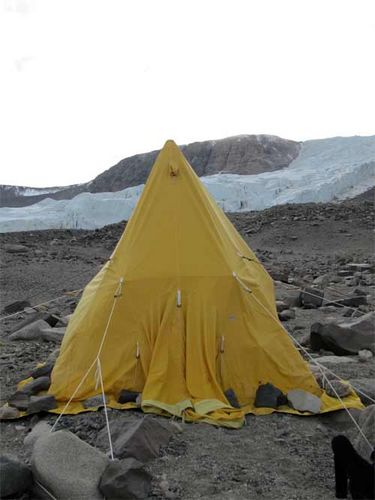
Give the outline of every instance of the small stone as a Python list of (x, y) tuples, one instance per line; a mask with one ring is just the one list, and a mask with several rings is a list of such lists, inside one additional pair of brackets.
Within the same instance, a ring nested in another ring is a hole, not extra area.
[(240, 404), (239, 403), (236, 395), (233, 389), (232, 388), (228, 388), (224, 393), (230, 405), (234, 408), (240, 408)]
[(328, 356), (323, 356), (315, 358), (315, 361), (321, 364), (338, 364), (355, 363), (355, 359), (350, 357), (344, 356), (326, 355)]
[(359, 361), (363, 362), (367, 362), (368, 361), (373, 357), (373, 353), (370, 350), (364, 349), (358, 352)]
[(58, 348), (51, 352), (46, 361), (46, 364), (52, 364), (54, 365), (59, 355), (60, 351), (60, 349)]
[(295, 311), (290, 309), (288, 309), (281, 311), (278, 315), (280, 320), (283, 321), (287, 321), (295, 318)]
[[(84, 408), (97, 408), (102, 407), (104, 406), (102, 393), (101, 395), (94, 396), (85, 400), (82, 404), (83, 404)], [(106, 394), (105, 396), (105, 401), (107, 405), (108, 403), (108, 398)]]
[(307, 287), (301, 292), (300, 299), (303, 306), (303, 307), (308, 308), (316, 308), (320, 307), (323, 303), (324, 295), (324, 291), (317, 288), (313, 288)]
[(286, 404), (286, 400), (285, 396), (280, 389), (274, 386), (270, 382), (259, 386), (257, 390), (254, 405), (255, 407), (276, 408), (281, 405)]
[(17, 418), (20, 416), (20, 413), (18, 409), (14, 407), (6, 406), (4, 406), (0, 408), (0, 420), (16, 419)]
[(29, 403), (29, 399), (30, 399), (28, 394), (22, 391), (16, 391), (8, 400), (8, 404), (13, 407), (14, 407), (21, 411), (25, 411), (28, 409)]
[(15, 313), (19, 311), (23, 311), (23, 309), (30, 306), (30, 302), (29, 302), (25, 300), (20, 300), (22, 301), (16, 301), (11, 303), (7, 305), (3, 308), (2, 312), (6, 314), (11, 314)]
[(32, 486), (32, 474), (29, 468), (25, 465), (6, 455), (0, 455), (0, 468), (1, 472), (0, 477), (0, 486), (1, 498), (17, 498), (27, 491)]
[(143, 469), (143, 464), (133, 458), (128, 458), (121, 461), (114, 461), (109, 464), (105, 470), (100, 480), (99, 488), (102, 494), (108, 499), (118, 499), (122, 498), (141, 499), (148, 497), (151, 489), (151, 484), (152, 476)]
[(126, 389), (122, 389), (120, 393), (118, 399), (118, 403), (123, 404), (131, 402), (136, 402), (137, 397), (139, 394), (138, 392), (132, 391)]
[(279, 313), (287, 309), (288, 309), (289, 306), (282, 300), (276, 300), (276, 304), (277, 312)]
[(344, 383), (339, 380), (333, 380), (328, 383), (328, 382), (325, 383), (325, 387), (324, 387), (327, 394), (331, 397), (338, 398), (338, 397), (342, 398), (348, 396), (352, 391), (350, 385)]
[(375, 401), (375, 378), (359, 378), (357, 379), (350, 379), (349, 382), (354, 390), (358, 395), (365, 406), (372, 405)]
[(8, 253), (24, 253), (28, 252), (29, 248), (27, 246), (19, 244), (4, 244), (2, 247), (5, 252)]
[(53, 395), (44, 395), (42, 396), (31, 396), (29, 405), (28, 410), (29, 414), (42, 412), (43, 411), (48, 411), (57, 407), (56, 401)]
[(291, 407), (296, 410), (303, 412), (308, 412), (316, 414), (320, 412), (322, 403), (320, 399), (316, 396), (303, 390), (299, 389), (288, 391), (287, 395), (288, 401)]
[(52, 363), (46, 363), (41, 366), (36, 368), (30, 373), (30, 377), (36, 379), (43, 376), (49, 376), (54, 366), (54, 364)]
[(42, 391), (48, 390), (51, 382), (49, 377), (47, 376), (43, 376), (37, 378), (23, 386), (21, 390), (24, 394), (25, 393), (29, 395), (34, 395)]

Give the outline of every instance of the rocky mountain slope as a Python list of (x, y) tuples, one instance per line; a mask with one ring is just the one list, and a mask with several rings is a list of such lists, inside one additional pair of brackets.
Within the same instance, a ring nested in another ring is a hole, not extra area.
[[(196, 142), (182, 147), (184, 153), (198, 175), (205, 176), (223, 172), (244, 175), (273, 171), (288, 166), (292, 160), (296, 158), (302, 145), (297, 142), (268, 135), (242, 135), (215, 141)], [(0, 207), (14, 207), (27, 206), (38, 202), (47, 197), (58, 200), (70, 199), (82, 192), (108, 192), (119, 191), (132, 186), (143, 184), (146, 180), (159, 151), (153, 151), (148, 153), (135, 155), (124, 159), (98, 176), (90, 182), (78, 185), (56, 188), (57, 187), (39, 189), (14, 186), (0, 185)]]

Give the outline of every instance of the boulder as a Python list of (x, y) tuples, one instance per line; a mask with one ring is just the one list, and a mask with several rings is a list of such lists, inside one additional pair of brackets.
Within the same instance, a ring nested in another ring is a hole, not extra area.
[(321, 349), (329, 350), (338, 355), (357, 354), (360, 350), (365, 349), (375, 352), (375, 341), (374, 330), (375, 312), (370, 312), (359, 318), (339, 323), (336, 319), (328, 319), (323, 322), (318, 322), (312, 325), (310, 336), (310, 343), (312, 350), (317, 351)]
[(270, 382), (259, 386), (256, 393), (254, 405), (256, 407), (277, 408), (277, 407), (287, 403), (286, 397), (281, 390), (274, 386)]
[(42, 436), (48, 434), (51, 430), (51, 426), (45, 422), (43, 421), (39, 421), (26, 436), (24, 439), (24, 445), (26, 449), (31, 449), (34, 445), (35, 442)]
[[(374, 404), (375, 400), (375, 378), (359, 378), (357, 379), (350, 379), (349, 382), (357, 393), (361, 400), (364, 405), (366, 406)], [(360, 391), (362, 392), (358, 392), (357, 389)]]
[(283, 321), (287, 321), (295, 318), (295, 311), (291, 309), (288, 309), (284, 310), (279, 313), (278, 314), (280, 320)]
[(288, 392), (287, 397), (289, 405), (294, 409), (303, 412), (308, 412), (316, 414), (320, 412), (322, 403), (320, 399), (316, 396), (303, 390), (299, 389), (295, 389)]
[[(374, 449), (375, 447), (375, 404), (372, 404), (360, 413), (358, 420), (358, 423), (362, 430), (364, 434), (371, 444)], [(371, 463), (371, 455), (372, 451), (368, 444), (365, 440), (359, 432), (353, 444), (359, 454), (366, 460)]]
[(20, 413), (18, 409), (14, 407), (8, 406), (4, 406), (0, 408), (0, 420), (6, 420), (15, 419), (20, 417)]
[[(101, 394), (89, 398), (84, 401), (83, 400), (83, 404), (84, 408), (97, 408), (102, 407), (104, 406), (102, 393)], [(105, 401), (107, 405), (108, 403), (108, 397), (109, 396), (105, 395)]]
[(1, 498), (17, 498), (28, 490), (32, 485), (32, 473), (28, 467), (13, 458), (6, 455), (0, 455), (0, 490)]
[(55, 399), (53, 395), (43, 395), (41, 396), (31, 396), (30, 399), (29, 405), (27, 410), (29, 414), (42, 412), (43, 411), (48, 411), (56, 408), (57, 404)]
[(16, 301), (6, 305), (3, 309), (2, 312), (5, 314), (13, 314), (19, 311), (23, 311), (23, 309), (30, 306), (30, 302), (25, 300), (20, 300), (22, 301)]
[(89, 445), (70, 432), (64, 431), (57, 431), (40, 436), (35, 442), (31, 459), (32, 471), (35, 478), (57, 498), (62, 499), (103, 500), (103, 495), (98, 488), (101, 476), (109, 463), (109, 459), (102, 453)]
[[(119, 436), (125, 432), (130, 426), (134, 425), (134, 420), (130, 420), (124, 416), (116, 419), (109, 420), (109, 424), (112, 442), (115, 442)], [(107, 427), (105, 424), (98, 433), (96, 439), (95, 446), (107, 452), (109, 451), (109, 443)]]
[(238, 401), (237, 396), (233, 389), (231, 387), (224, 392), (224, 394), (230, 405), (234, 408), (240, 408), (240, 405)]
[(39, 319), (39, 320), (32, 322), (20, 329), (10, 335), (9, 338), (11, 340), (33, 340), (40, 339), (42, 335), (42, 330), (49, 328), (49, 324), (43, 319)]
[(301, 303), (304, 308), (316, 308), (320, 307), (323, 303), (324, 295), (324, 291), (317, 288), (313, 288), (307, 287), (302, 291), (300, 293), (300, 299)]
[(21, 389), (22, 392), (28, 395), (35, 395), (40, 392), (43, 391), (48, 390), (51, 382), (49, 377), (47, 376), (43, 376), (32, 380), (32, 381), (24, 385)]
[(121, 461), (114, 461), (110, 463), (105, 470), (100, 480), (99, 489), (107, 500), (123, 499), (143, 499), (149, 496), (151, 488), (151, 482), (152, 478), (150, 474), (143, 469), (142, 463), (131, 457)]
[(16, 391), (8, 400), (9, 407), (10, 406), (14, 407), (21, 411), (25, 411), (28, 409), (29, 403), (29, 398), (30, 400), (29, 394), (26, 393), (22, 391)]
[(171, 437), (172, 431), (167, 423), (161, 422), (151, 416), (147, 415), (137, 423), (133, 425), (123, 433), (118, 436), (113, 445), (115, 456), (118, 458), (124, 458), (133, 457), (143, 463), (158, 456), (160, 447), (166, 445)]
[(324, 388), (327, 394), (331, 397), (336, 398), (338, 397), (343, 398), (349, 395), (352, 391), (351, 387), (349, 384), (345, 383), (340, 380), (336, 379), (337, 380), (330, 380), (330, 382), (325, 382), (324, 384)]
[(283, 285), (277, 284), (275, 292), (276, 292), (276, 296), (277, 300), (282, 301), (288, 308), (295, 307), (300, 307), (301, 305), (300, 295), (300, 291), (295, 289), (288, 288), (287, 285)]
[(124, 389), (120, 391), (118, 398), (118, 403), (123, 404), (131, 402), (136, 402), (137, 396), (140, 394), (137, 392), (132, 391), (125, 389)]

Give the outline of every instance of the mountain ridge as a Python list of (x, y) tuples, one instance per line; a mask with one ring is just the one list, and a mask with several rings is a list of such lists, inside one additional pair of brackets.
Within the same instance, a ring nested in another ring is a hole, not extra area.
[[(302, 143), (267, 134), (249, 135), (243, 134), (222, 139), (194, 142), (180, 147), (199, 177), (223, 173), (233, 173), (241, 175), (256, 174), (285, 168), (298, 156)], [(68, 186), (45, 188), (30, 188), (23, 186), (0, 185), (0, 207), (16, 207), (27, 206), (38, 202), (48, 197), (55, 200), (70, 199), (79, 194), (85, 192), (95, 193), (120, 191), (126, 188), (145, 183), (152, 166), (160, 150), (156, 150), (145, 153), (141, 153), (125, 158), (101, 173), (93, 179), (85, 183)], [(21, 191), (29, 189), (44, 191), (33, 195), (23, 195)]]

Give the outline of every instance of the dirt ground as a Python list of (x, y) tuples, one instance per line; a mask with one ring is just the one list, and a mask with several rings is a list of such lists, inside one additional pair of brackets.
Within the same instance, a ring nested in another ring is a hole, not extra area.
[[(207, 424), (181, 424), (181, 432), (176, 433), (159, 458), (146, 466), (154, 478), (151, 498), (201, 499), (307, 499), (334, 499), (333, 461), (329, 440), (340, 432), (354, 438), (356, 430), (343, 410), (329, 415), (302, 417), (280, 414), (259, 417), (247, 416), (245, 426), (238, 430), (216, 428)], [(277, 207), (256, 213), (230, 214), (230, 218), (274, 278), (284, 283), (276, 287), (300, 286), (313, 283), (317, 278), (328, 275), (325, 297), (333, 300), (352, 293), (358, 287), (368, 295), (369, 305), (361, 307), (361, 314), (374, 309), (375, 283), (372, 276), (357, 276), (355, 281), (338, 275), (348, 262), (374, 263), (374, 207), (371, 201), (357, 200), (340, 204), (296, 205)], [(121, 223), (94, 231), (77, 231), (63, 230), (0, 234), (1, 271), (0, 278), (1, 308), (15, 300), (27, 300), (33, 305), (48, 301), (69, 291), (84, 287), (110, 255), (125, 226)], [(38, 361), (43, 361), (56, 346), (53, 342), (29, 341), (9, 341), (6, 336), (28, 315), (20, 313), (1, 322), (0, 359), (1, 405), (14, 392), (16, 383), (27, 375)], [(27, 461), (28, 457), (23, 446), (23, 439), (39, 418), (54, 423), (55, 415), (46, 414), (0, 423), (2, 450)], [(344, 317), (349, 309), (324, 307), (319, 309), (295, 309), (296, 317), (283, 324), (299, 341), (308, 335), (312, 323), (327, 316)], [(95, 446), (98, 432), (105, 425), (103, 412), (63, 417), (60, 424)], [(355, 362), (329, 366), (344, 379), (375, 377), (375, 360), (361, 364), (354, 355)], [(67, 315), (73, 310), (78, 299), (65, 294), (62, 299), (48, 304), (48, 310)], [(123, 419), (124, 424), (142, 417), (142, 412), (110, 410), (110, 420)], [(10, 253), (6, 250), (11, 244), (24, 245), (28, 249), (21, 253)]]

